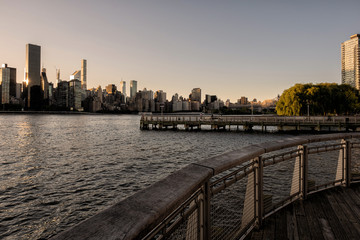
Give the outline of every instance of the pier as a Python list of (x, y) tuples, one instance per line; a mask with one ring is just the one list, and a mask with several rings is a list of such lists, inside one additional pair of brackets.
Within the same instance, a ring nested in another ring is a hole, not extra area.
[(276, 141), (247, 146), (224, 154), (192, 163), (151, 186), (108, 208), (68, 230), (52, 238), (57, 240), (66, 239), (220, 239), (360, 239), (360, 133), (337, 133), (335, 134), (298, 136)]
[(140, 128), (143, 130), (165, 130), (170, 129), (175, 130), (179, 129), (190, 130), (202, 130), (204, 127), (211, 130), (216, 130), (251, 131), (255, 128), (263, 132), (268, 131), (269, 127), (274, 127), (280, 131), (292, 130), (297, 131), (307, 130), (310, 131), (356, 131), (360, 126), (360, 117), (354, 116), (339, 116), (323, 117), (313, 116), (309, 117), (303, 116), (296, 116), (290, 117), (271, 115), (238, 115), (234, 116), (212, 115), (142, 115), (140, 122)]

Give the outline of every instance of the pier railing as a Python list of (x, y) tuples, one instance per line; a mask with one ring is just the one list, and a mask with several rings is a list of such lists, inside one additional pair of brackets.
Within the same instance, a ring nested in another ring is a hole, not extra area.
[(249, 122), (253, 121), (258, 122), (269, 122), (280, 123), (289, 122), (314, 123), (320, 122), (324, 123), (328, 122), (345, 123), (360, 123), (360, 116), (297, 116), (285, 116), (263, 115), (238, 115), (234, 116), (224, 115), (144, 115), (141, 117), (141, 121), (149, 121), (149, 122), (153, 121), (157, 122), (161, 121), (166, 122), (190, 122), (213, 121), (236, 122)]
[(264, 115), (238, 115), (234, 116), (220, 115), (142, 115), (140, 122), (140, 129), (164, 129), (169, 127), (176, 130), (178, 126), (182, 126), (187, 130), (195, 128), (200, 130), (202, 126), (211, 126), (211, 129), (217, 130), (218, 129), (225, 129), (228, 127), (229, 131), (232, 126), (237, 126), (237, 130), (239, 130), (239, 126), (242, 126), (244, 130), (251, 130), (253, 126), (258, 126), (262, 127), (262, 131), (266, 130), (266, 126), (274, 126), (279, 128), (279, 130), (283, 130), (283, 127), (291, 127), (297, 130), (309, 128), (320, 131), (323, 130), (329, 130), (333, 127), (333, 130), (341, 131), (350, 129), (354, 131), (360, 126), (360, 118), (356, 116), (324, 116), (326, 117), (318, 116), (286, 116)]
[(308, 195), (326, 189), (337, 186), (348, 186), (352, 183), (360, 182), (360, 133), (333, 134), (295, 137), (283, 140), (253, 145), (215, 157), (191, 164), (151, 186), (139, 192), (83, 222), (71, 229), (55, 237), (55, 239), (231, 239), (244, 238), (253, 229), (262, 226), (264, 219), (297, 199), (305, 200)]

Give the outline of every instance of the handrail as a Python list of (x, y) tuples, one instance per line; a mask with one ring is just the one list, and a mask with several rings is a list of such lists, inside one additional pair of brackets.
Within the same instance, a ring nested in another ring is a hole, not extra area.
[[(151, 186), (138, 192), (124, 200), (54, 237), (53, 239), (157, 239), (170, 238), (175, 235), (188, 239), (217, 239), (228, 238), (230, 234), (242, 238), (255, 227), (261, 226), (264, 218), (297, 199), (305, 199), (307, 195), (325, 188), (336, 186), (340, 184), (348, 186), (352, 182), (356, 182), (351, 177), (351, 149), (358, 144), (350, 142), (360, 138), (360, 133), (338, 133), (334, 134), (307, 136), (299, 136), (277, 141), (252, 145), (195, 163), (190, 164)], [(264, 181), (264, 173), (269, 167), (277, 165), (281, 162), (289, 162), (289, 159), (294, 159), (291, 189), (287, 197), (282, 198), (275, 205), (270, 202), (272, 197), (265, 194), (264, 187), (268, 183)], [(340, 149), (337, 167), (334, 171), (336, 178), (329, 182), (311, 185), (308, 170), (309, 155), (316, 154), (317, 148), (319, 152), (333, 152)], [(230, 213), (229, 216), (236, 218), (239, 223), (230, 230), (225, 230), (226, 226), (219, 226), (217, 218), (225, 212), (233, 210), (237, 213)], [(222, 198), (228, 199), (229, 194), (234, 194), (230, 199), (243, 199), (241, 206), (236, 203), (237, 209), (227, 206), (225, 199), (222, 203)], [(327, 147), (307, 147), (314, 144), (323, 144), (340, 139), (340, 143), (332, 143)], [(274, 164), (268, 164), (269, 154), (273, 154), (279, 161), (274, 160)], [(234, 184), (246, 180), (245, 184)], [(240, 189), (228, 189), (235, 187)], [(242, 193), (246, 197), (240, 197)], [(237, 216), (238, 211), (242, 214)]]

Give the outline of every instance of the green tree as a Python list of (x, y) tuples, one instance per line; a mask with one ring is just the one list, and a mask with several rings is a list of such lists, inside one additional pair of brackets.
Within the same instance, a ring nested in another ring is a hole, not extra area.
[(307, 105), (309, 105), (310, 115), (316, 115), (341, 114), (351, 114), (358, 113), (360, 109), (359, 96), (359, 91), (349, 85), (344, 84), (340, 85), (333, 83), (326, 83), (314, 84), (311, 83), (307, 84), (297, 84), (290, 88), (285, 90), (281, 96), (277, 104), (276, 109), (278, 115), (293, 116), (307, 115)]

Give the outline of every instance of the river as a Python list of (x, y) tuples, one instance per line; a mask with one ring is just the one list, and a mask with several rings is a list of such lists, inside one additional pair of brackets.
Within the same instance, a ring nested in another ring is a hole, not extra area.
[(140, 117), (136, 115), (80, 115), (2, 114), (0, 120), (0, 239), (46, 239), (64, 230), (161, 179), (190, 163), (227, 152), (251, 144), (285, 138), (285, 134), (269, 134), (234, 132), (221, 132), (203, 131), (197, 132), (175, 131), (140, 131), (139, 126)]

